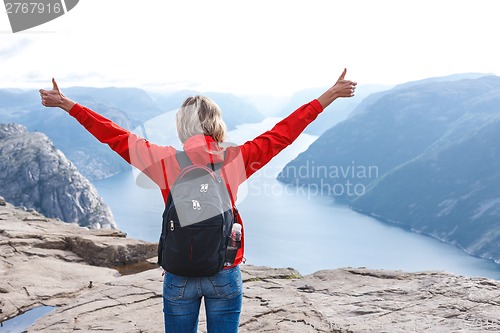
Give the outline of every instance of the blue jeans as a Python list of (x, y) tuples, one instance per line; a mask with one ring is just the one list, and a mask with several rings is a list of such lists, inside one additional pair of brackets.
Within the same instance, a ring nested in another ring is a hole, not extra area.
[(163, 294), (165, 333), (193, 333), (197, 332), (199, 312), (202, 298), (204, 298), (208, 333), (227, 333), (238, 332), (239, 321), (242, 305), (242, 282), (240, 268), (237, 266), (230, 269), (222, 270), (212, 277), (182, 277), (166, 272), (164, 277)]

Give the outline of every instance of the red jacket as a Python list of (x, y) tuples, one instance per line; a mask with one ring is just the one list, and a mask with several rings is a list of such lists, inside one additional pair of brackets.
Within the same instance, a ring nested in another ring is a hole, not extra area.
[[(106, 144), (130, 164), (143, 172), (159, 186), (165, 202), (167, 199), (170, 186), (178, 176), (180, 168), (175, 157), (176, 151), (174, 147), (156, 145), (121, 127), (95, 112), (79, 104), (75, 104), (69, 113), (93, 135), (101, 142)], [(272, 129), (241, 145), (224, 148), (226, 152), (224, 162), (221, 173), (231, 194), (233, 202), (236, 201), (238, 186), (254, 173), (265, 165), (282, 150), (292, 143), (306, 127), (324, 110), (318, 100), (314, 100), (302, 106), (287, 117), (276, 124)], [(205, 165), (223, 161), (223, 149), (210, 136), (197, 135), (188, 139), (184, 145), (184, 149), (193, 163)], [(237, 255), (235, 265), (242, 263), (244, 252), (244, 231), (242, 228), (242, 246)], [(241, 217), (239, 222), (243, 225)]]

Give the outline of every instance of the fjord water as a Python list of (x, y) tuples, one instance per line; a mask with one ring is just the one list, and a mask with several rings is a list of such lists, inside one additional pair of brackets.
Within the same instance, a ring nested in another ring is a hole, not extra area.
[[(412, 272), (433, 270), (444, 271), (467, 276), (478, 276), (500, 279), (500, 266), (490, 261), (470, 256), (453, 246), (427, 236), (414, 233), (394, 225), (383, 223), (374, 218), (357, 213), (345, 206), (334, 204), (330, 198), (308, 191), (278, 182), (275, 178), (285, 164), (307, 148), (317, 137), (303, 134), (296, 142), (281, 153), (260, 171), (254, 175), (240, 188), (237, 204), (243, 218), (245, 230), (245, 255), (248, 264), (295, 268), (302, 274), (309, 274), (322, 269), (332, 269), (342, 267), (365, 267), (375, 269), (402, 270)], [(161, 229), (161, 214), (164, 209), (159, 189), (146, 189), (136, 184), (137, 172), (130, 171), (94, 183), (98, 191), (112, 210), (119, 228), (133, 238), (157, 242)], [(228, 136), (232, 142), (241, 143), (272, 127), (278, 119), (268, 118), (263, 123), (242, 125)]]

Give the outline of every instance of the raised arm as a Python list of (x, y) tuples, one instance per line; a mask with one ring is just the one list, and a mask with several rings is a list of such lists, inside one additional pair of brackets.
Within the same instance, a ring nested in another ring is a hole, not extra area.
[(338, 98), (353, 97), (357, 83), (349, 80), (345, 80), (346, 70), (345, 68), (342, 73), (334, 85), (316, 99), (302, 106), (287, 117), (275, 125), (271, 130), (266, 132), (252, 140), (247, 142), (240, 147), (245, 166), (246, 176), (247, 178), (265, 165), (275, 156), (294, 141), (304, 130), (323, 110)]
[(55, 80), (56, 79), (52, 79), (53, 86), (52, 90), (47, 90), (41, 89), (40, 93), (43, 105), (47, 107), (58, 107), (66, 111), (78, 121), (82, 126), (102, 143), (108, 144), (110, 148), (120, 155), (124, 159), (132, 165), (132, 159), (130, 155), (130, 146), (138, 143), (142, 139), (138, 137), (134, 137), (132, 133), (116, 124), (103, 116), (92, 110), (74, 102), (62, 94)]
[(66, 111), (78, 121), (82, 126), (102, 143), (106, 144), (114, 151), (119, 154), (122, 158), (135, 167), (144, 172), (163, 189), (166, 183), (166, 174), (161, 165), (161, 160), (175, 154), (175, 149), (167, 146), (159, 146), (151, 143), (145, 139), (125, 129), (103, 116), (92, 110), (74, 102), (62, 94), (55, 80), (52, 79), (53, 86), (52, 90), (48, 90), (40, 89), (42, 104), (47, 107), (58, 107)]

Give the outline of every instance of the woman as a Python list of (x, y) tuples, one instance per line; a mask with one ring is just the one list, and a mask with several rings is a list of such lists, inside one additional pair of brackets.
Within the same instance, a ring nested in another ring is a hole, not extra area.
[[(236, 201), (238, 186), (294, 141), (305, 128), (328, 106), (337, 98), (354, 96), (356, 82), (345, 80), (346, 70), (345, 68), (336, 83), (319, 97), (304, 105), (275, 125), (273, 129), (239, 146), (222, 147), (225, 136), (225, 127), (219, 107), (211, 100), (202, 96), (189, 97), (182, 105), (177, 114), (177, 131), (185, 152), (193, 164), (212, 165), (216, 163), (222, 163), (221, 173), (231, 196), (232, 202)], [(233, 265), (221, 270), (211, 277), (186, 277), (164, 272), (163, 293), (165, 332), (196, 332), (201, 301), (204, 297), (208, 333), (237, 332), (242, 303), (242, 283), (239, 265), (243, 260), (244, 250), (244, 230), (242, 230), (241, 247), (238, 251)], [(66, 111), (73, 117), (101, 142), (106, 144), (129, 163), (143, 172), (159, 186), (164, 200), (166, 202), (171, 186), (180, 172), (174, 147), (156, 145), (120, 127), (108, 119), (64, 96), (53, 79), (53, 90), (40, 90), (42, 104), (47, 107), (58, 107)], [(243, 225), (240, 214), (237, 214), (237, 222)]]

